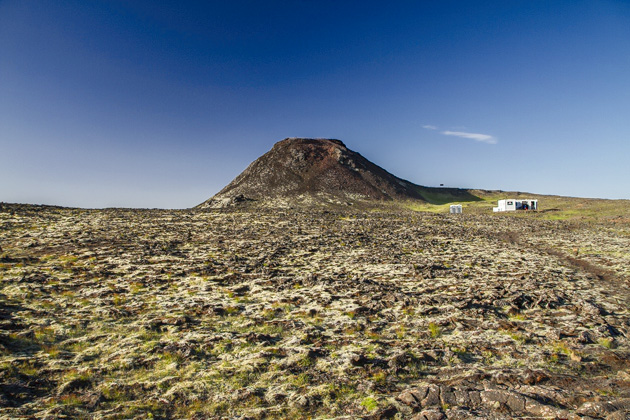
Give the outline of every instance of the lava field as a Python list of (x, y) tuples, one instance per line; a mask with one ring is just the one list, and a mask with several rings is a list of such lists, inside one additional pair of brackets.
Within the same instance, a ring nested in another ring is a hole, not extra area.
[(627, 419), (630, 413), (630, 222), (549, 220), (542, 215), (476, 214), (450, 215), (387, 209), (323, 209), (135, 210), (117, 209), (91, 210), (4, 204), (0, 205), (0, 416), (4, 418), (223, 418), (238, 419), (283, 418), (453, 419), (566, 418)]

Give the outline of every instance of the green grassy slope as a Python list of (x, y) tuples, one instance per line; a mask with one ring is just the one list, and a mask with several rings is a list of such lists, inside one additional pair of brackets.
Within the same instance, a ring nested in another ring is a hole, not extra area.
[(538, 217), (551, 220), (569, 220), (584, 221), (613, 220), (626, 221), (630, 220), (630, 200), (615, 200), (544, 195), (522, 192), (510, 192), (494, 190), (464, 190), (448, 188), (417, 187), (416, 190), (422, 195), (426, 202), (406, 201), (398, 204), (403, 207), (411, 210), (438, 213), (448, 213), (450, 204), (462, 204), (464, 213), (479, 214), (492, 213), (492, 208), (497, 206), (497, 200), (509, 198), (530, 198), (539, 200), (539, 212), (508, 212), (497, 214), (499, 216), (520, 217)]

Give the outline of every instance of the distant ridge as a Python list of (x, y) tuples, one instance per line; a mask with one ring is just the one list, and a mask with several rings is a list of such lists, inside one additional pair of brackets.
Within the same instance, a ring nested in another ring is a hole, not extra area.
[[(428, 189), (397, 177), (348, 148), (342, 141), (335, 139), (307, 138), (287, 138), (276, 143), (271, 150), (254, 161), (239, 175), (217, 194), (197, 207), (202, 208), (219, 208), (247, 202), (295, 203), (302, 202), (334, 202), (350, 204), (359, 201), (374, 201), (408, 200), (429, 201), (423, 195)], [(434, 190), (467, 199), (472, 196), (465, 190), (439, 188)]]

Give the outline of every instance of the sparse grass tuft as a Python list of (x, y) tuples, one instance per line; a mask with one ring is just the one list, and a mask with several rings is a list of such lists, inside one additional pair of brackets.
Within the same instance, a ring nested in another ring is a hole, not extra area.
[(526, 344), (529, 340), (527, 336), (522, 333), (516, 332), (510, 332), (509, 335), (513, 340), (521, 344)]
[(375, 383), (379, 385), (382, 385), (386, 384), (387, 377), (387, 373), (384, 371), (378, 371), (372, 375), (370, 379)]
[(429, 325), (429, 331), (432, 338), (437, 338), (441, 336), (442, 334), (442, 332), (439, 326), (435, 323), (431, 322)]
[(613, 345), (613, 340), (609, 338), (601, 338), (598, 340), (598, 344), (608, 349), (612, 349)]

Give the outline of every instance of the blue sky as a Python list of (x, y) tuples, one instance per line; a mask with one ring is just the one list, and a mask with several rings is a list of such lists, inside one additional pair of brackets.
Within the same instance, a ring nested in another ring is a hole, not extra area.
[(175, 208), (192, 207), (213, 195), (280, 139), (294, 136), (335, 138), (396, 175), (422, 185), (512, 190), (574, 196), (630, 199), (630, 137), (630, 2), (624, 1), (351, 1), (42, 1), (0, 0), (0, 201), (91, 207), (117, 206)]

